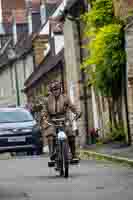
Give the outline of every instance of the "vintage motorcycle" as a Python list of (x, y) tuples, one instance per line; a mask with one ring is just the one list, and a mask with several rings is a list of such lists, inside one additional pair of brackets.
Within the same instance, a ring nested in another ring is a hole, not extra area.
[(55, 143), (55, 151), (54, 155), (55, 155), (54, 161), (52, 161), (48, 162), (48, 166), (51, 167), (56, 167), (54, 168), (58, 169), (60, 176), (64, 176), (65, 178), (69, 177), (69, 165), (72, 164), (77, 164), (79, 163), (79, 159), (70, 160), (69, 147), (68, 140), (67, 136), (65, 132), (65, 127), (67, 122), (68, 123), (65, 119), (66, 118), (59, 119), (55, 119), (51, 121), (53, 122), (48, 122), (49, 125), (54, 125), (55, 127), (56, 132)]

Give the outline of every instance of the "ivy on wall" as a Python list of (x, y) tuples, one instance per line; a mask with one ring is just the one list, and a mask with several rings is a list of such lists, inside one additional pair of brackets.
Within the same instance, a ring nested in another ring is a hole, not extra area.
[(92, 2), (92, 7), (90, 11), (84, 14), (81, 18), (86, 25), (85, 28), (85, 34), (89, 39), (89, 43), (84, 47), (88, 49), (89, 55), (84, 61), (81, 67), (84, 69), (89, 76), (89, 83), (94, 85), (100, 91), (102, 95), (109, 96), (118, 96), (119, 94), (121, 82), (121, 74), (125, 61), (125, 52), (123, 46), (123, 23), (118, 18), (114, 17), (113, 12), (113, 5), (112, 0), (96, 0)]

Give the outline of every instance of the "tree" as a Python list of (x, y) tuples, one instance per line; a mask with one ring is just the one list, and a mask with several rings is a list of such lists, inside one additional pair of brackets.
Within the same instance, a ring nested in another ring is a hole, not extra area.
[(91, 11), (86, 13), (81, 17), (86, 24), (85, 34), (89, 39), (89, 43), (84, 47), (88, 49), (89, 55), (84, 61), (81, 67), (85, 70), (89, 77), (89, 84), (93, 84), (97, 90), (99, 90), (102, 96), (106, 96), (108, 100), (110, 115), (110, 120), (111, 124), (117, 127), (121, 124), (122, 120), (122, 115), (121, 110), (118, 105), (121, 103), (120, 98), (121, 100), (122, 84), (122, 77), (123, 69), (125, 65), (125, 51), (123, 47), (124, 39), (123, 24), (121, 20), (113, 15), (113, 4), (111, 0), (96, 0), (92, 2), (92, 7)]

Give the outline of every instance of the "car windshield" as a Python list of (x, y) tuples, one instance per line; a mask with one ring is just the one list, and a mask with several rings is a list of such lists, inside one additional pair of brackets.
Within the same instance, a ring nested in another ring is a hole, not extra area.
[(0, 110), (0, 123), (11, 123), (22, 122), (33, 121), (33, 117), (32, 116), (28, 111), (22, 110), (15, 110), (11, 111), (7, 110), (8, 111), (4, 110), (5, 111)]

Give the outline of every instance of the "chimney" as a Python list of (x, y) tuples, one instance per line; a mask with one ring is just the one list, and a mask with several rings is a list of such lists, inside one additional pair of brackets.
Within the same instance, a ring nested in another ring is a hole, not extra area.
[(41, 24), (43, 25), (46, 21), (46, 0), (41, 0), (40, 10), (41, 18)]
[(15, 10), (12, 10), (12, 26), (13, 38), (14, 46), (17, 42), (17, 31), (16, 20), (16, 16), (15, 12), (16, 14)]
[(28, 29), (29, 35), (32, 34), (33, 30), (32, 23), (32, 0), (26, 0), (27, 13), (28, 25)]

